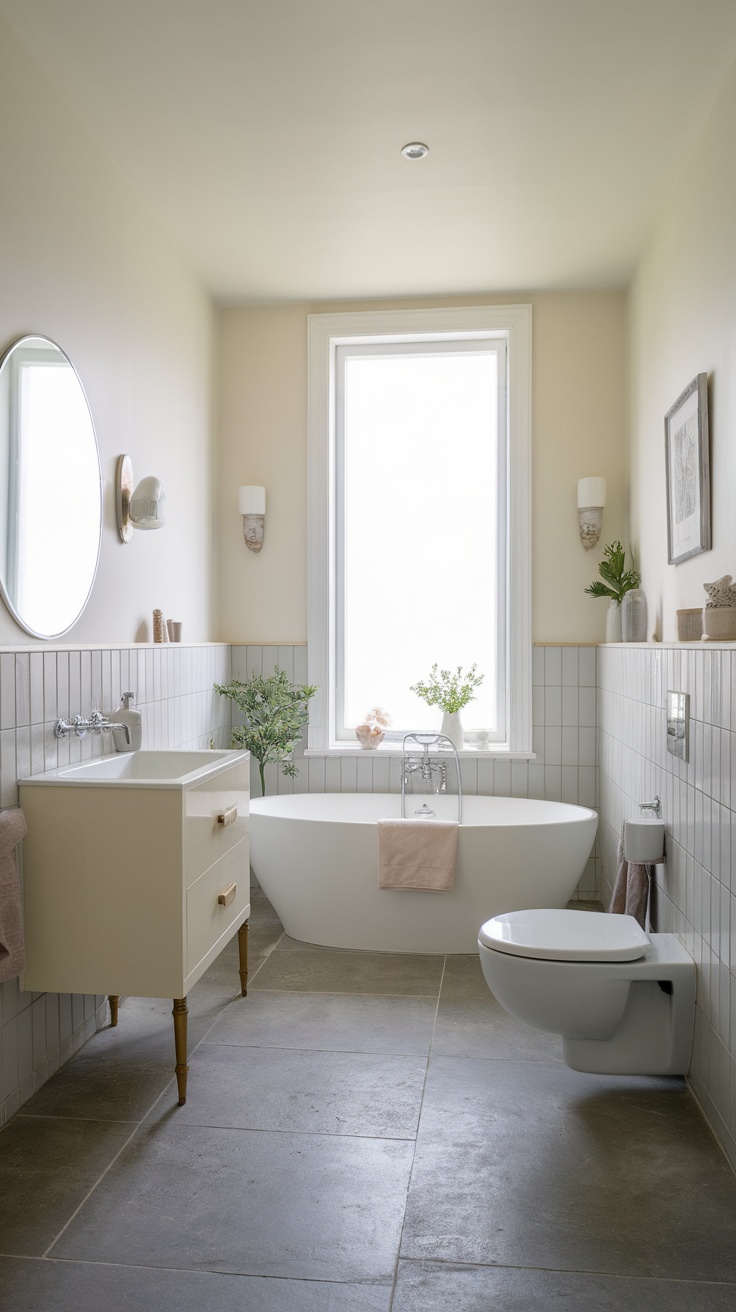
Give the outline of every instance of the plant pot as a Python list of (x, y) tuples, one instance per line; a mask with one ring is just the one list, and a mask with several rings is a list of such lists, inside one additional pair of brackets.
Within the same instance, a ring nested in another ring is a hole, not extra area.
[(736, 639), (736, 607), (715, 607), (705, 606), (702, 613), (703, 623), (702, 641), (732, 641)]
[(441, 733), (450, 739), (458, 750), (462, 750), (464, 746), (464, 733), (459, 712), (449, 713), (444, 711), (442, 721)]
[(627, 642), (645, 642), (647, 635), (647, 603), (644, 591), (638, 587), (625, 593), (621, 603), (622, 641)]
[(622, 627), (621, 604), (612, 597), (609, 602), (606, 618), (606, 628), (605, 639), (606, 643), (622, 642)]

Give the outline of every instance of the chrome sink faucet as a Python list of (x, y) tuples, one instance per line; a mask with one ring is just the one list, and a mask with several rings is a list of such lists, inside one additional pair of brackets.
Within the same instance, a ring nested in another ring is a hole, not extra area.
[(120, 723), (112, 723), (107, 716), (95, 708), (87, 719), (77, 714), (70, 721), (60, 717), (54, 727), (54, 736), (58, 739), (63, 738), (73, 733), (82, 740), (88, 732), (99, 733), (110, 731), (124, 731), (126, 744), (130, 745), (130, 731), (128, 725)]

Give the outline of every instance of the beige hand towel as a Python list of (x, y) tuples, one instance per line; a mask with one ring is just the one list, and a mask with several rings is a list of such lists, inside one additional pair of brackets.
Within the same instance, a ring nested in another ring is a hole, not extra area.
[(446, 891), (454, 886), (458, 823), (429, 820), (399, 819), (395, 820), (378, 820), (378, 889)]
[(28, 831), (25, 816), (19, 807), (0, 812), (0, 982), (11, 979), (22, 973), (25, 967), (25, 958), (20, 891), (15, 848)]
[(627, 863), (624, 854), (624, 842), (622, 833), (619, 847), (617, 876), (609, 909), (611, 913), (632, 915), (645, 930), (650, 889), (650, 868), (647, 864)]

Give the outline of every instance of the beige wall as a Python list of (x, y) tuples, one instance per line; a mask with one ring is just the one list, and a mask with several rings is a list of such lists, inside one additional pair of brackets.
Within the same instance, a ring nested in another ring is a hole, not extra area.
[[(605, 603), (585, 597), (583, 589), (596, 575), (601, 550), (583, 551), (577, 531), (576, 486), (579, 477), (601, 473), (608, 478), (608, 502), (604, 519), (604, 542), (623, 536), (625, 521), (625, 475), (624, 294), (606, 292), (494, 297), (485, 296), (389, 302), (325, 303), (221, 310), (219, 323), (220, 465), (220, 568), (219, 637), (233, 642), (288, 643), (307, 640), (307, 315), (315, 313), (372, 308), (523, 302), (533, 303), (533, 473), (534, 535), (533, 560), (533, 635), (536, 642), (594, 642), (604, 639)], [(242, 522), (237, 510), (237, 487), (244, 483), (263, 484), (267, 490), (266, 537), (260, 556), (247, 551), (242, 540)]]
[[(74, 642), (128, 642), (151, 635), (150, 612), (156, 605), (183, 622), (188, 641), (212, 638), (213, 500), (211, 388), (214, 323), (210, 302), (179, 261), (134, 194), (4, 22), (0, 23), (0, 174), (3, 178), (0, 257), (0, 347), (31, 330), (54, 338), (73, 360), (87, 392), (97, 431), (105, 489), (103, 545), (98, 576), (87, 612), (67, 637)], [(166, 488), (168, 524), (161, 532), (138, 534), (130, 546), (119, 544), (115, 527), (113, 479), (117, 454), (128, 451), (137, 476), (158, 473)], [(0, 645), (30, 642), (0, 605)], [(63, 507), (57, 525), (49, 526), (49, 538), (63, 529)]]
[[(631, 289), (629, 319), (630, 399), (631, 534), (640, 545), (643, 581), (652, 613), (660, 617), (660, 634), (666, 641), (676, 638), (675, 609), (702, 606), (706, 598), (702, 585), (727, 573), (736, 575), (736, 441), (736, 174), (733, 163), (736, 134), (736, 71), (727, 85), (670, 198), (641, 261)], [(667, 564), (666, 494), (664, 450), (664, 416), (681, 391), (701, 371), (709, 374), (712, 487), (712, 550), (675, 566)]]

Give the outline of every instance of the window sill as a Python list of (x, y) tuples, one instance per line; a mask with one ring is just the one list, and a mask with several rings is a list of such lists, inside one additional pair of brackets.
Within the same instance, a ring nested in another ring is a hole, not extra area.
[[(335, 745), (322, 749), (305, 749), (304, 757), (320, 757), (349, 756), (375, 758), (402, 759), (404, 752), (401, 746), (393, 744), (372, 749), (361, 748), (360, 744), (347, 743), (343, 745)], [(515, 762), (525, 762), (537, 760), (535, 752), (512, 752), (501, 747), (490, 746), (481, 748), (469, 747), (464, 748), (457, 753), (460, 759), (478, 759), (487, 758)], [(405, 753), (409, 755), (416, 755), (419, 747)], [(442, 754), (452, 759), (452, 753), (446, 749)]]

